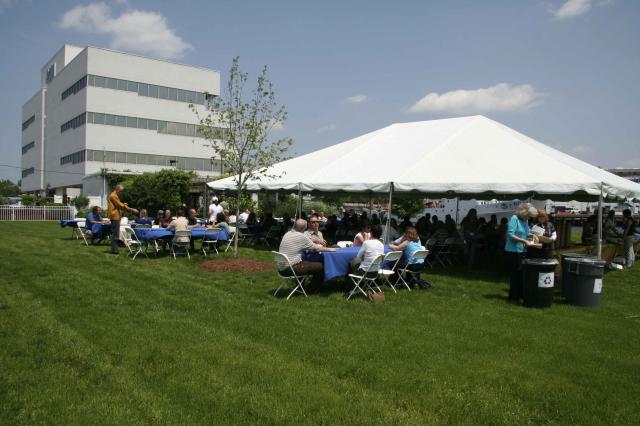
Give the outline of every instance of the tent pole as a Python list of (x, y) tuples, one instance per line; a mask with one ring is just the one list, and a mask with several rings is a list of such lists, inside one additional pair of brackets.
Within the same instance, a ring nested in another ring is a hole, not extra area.
[(389, 243), (390, 224), (391, 216), (393, 193), (393, 182), (390, 182), (389, 195), (389, 200), (388, 209), (385, 228), (385, 239), (384, 243), (387, 244)]
[(598, 259), (602, 259), (602, 240), (601, 242), (602, 236), (602, 214), (603, 192), (603, 186), (601, 181), (600, 192), (598, 201), (597, 224), (597, 229), (596, 248), (596, 252)]
[(459, 222), (459, 197), (456, 197), (456, 219), (455, 217), (456, 226)]
[(296, 219), (297, 219), (301, 218), (302, 214), (302, 204), (301, 187), (301, 183), (299, 183), (298, 186), (298, 201), (297, 206)]

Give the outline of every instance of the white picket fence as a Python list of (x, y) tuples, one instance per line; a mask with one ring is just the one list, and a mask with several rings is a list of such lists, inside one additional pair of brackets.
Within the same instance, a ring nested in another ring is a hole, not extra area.
[(73, 206), (26, 206), (4, 205), (0, 205), (0, 221), (50, 221), (69, 220), (74, 218), (76, 213), (76, 208)]

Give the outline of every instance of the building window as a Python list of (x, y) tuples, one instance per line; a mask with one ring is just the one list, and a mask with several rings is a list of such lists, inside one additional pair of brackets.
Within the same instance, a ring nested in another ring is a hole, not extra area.
[[(107, 88), (117, 90), (133, 92), (141, 96), (204, 105), (209, 105), (211, 100), (215, 96), (199, 92), (149, 84), (145, 83), (117, 79), (93, 75), (84, 76), (84, 85)], [(66, 97), (63, 91), (63, 99)]]
[(35, 170), (34, 167), (30, 167), (32, 168), (23, 169), (22, 172), (22, 178), (24, 178), (32, 174), (34, 174)]
[(81, 163), (85, 161), (85, 150), (82, 150), (77, 152), (64, 156), (60, 158), (60, 165), (65, 165), (70, 163), (72, 164), (76, 164)]
[(61, 125), (61, 132), (64, 132), (71, 129), (75, 129), (79, 127), (84, 125), (86, 121), (86, 115), (87, 114), (83, 113), (66, 122)]
[(27, 144), (22, 147), (22, 153), (23, 155), (31, 149), (35, 147), (35, 141), (33, 141)]
[(63, 91), (61, 95), (61, 99), (64, 100), (68, 97), (79, 92), (81, 90), (85, 88), (87, 84), (87, 76), (85, 76), (79, 80), (71, 86), (64, 91)]
[[(161, 121), (143, 118), (127, 116), (123, 116), (93, 112), (86, 112), (86, 121), (91, 124), (98, 124), (134, 128), (146, 130), (152, 130), (162, 134), (177, 135), (182, 136), (203, 138), (203, 135), (197, 131), (198, 125), (186, 123)], [(215, 138), (222, 138), (224, 135), (224, 129), (216, 128), (212, 131)]]
[[(215, 172), (220, 172), (220, 161), (207, 158), (182, 157), (135, 153), (97, 150), (86, 150), (86, 158), (84, 151), (81, 151), (82, 155), (82, 161), (87, 161), (106, 162), (124, 164), (130, 164), (147, 165), (167, 167), (173, 167), (183, 170), (189, 170)], [(77, 153), (61, 158), (61, 165), (64, 158), (67, 163), (72, 162), (72, 156), (79, 153)]]
[(31, 124), (35, 122), (35, 115), (32, 115), (31, 117), (22, 123), (22, 131), (25, 131)]

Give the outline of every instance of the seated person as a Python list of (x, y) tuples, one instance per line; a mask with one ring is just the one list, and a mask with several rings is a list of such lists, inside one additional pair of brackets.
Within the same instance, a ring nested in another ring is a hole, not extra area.
[[(309, 274), (313, 275), (311, 283), (315, 288), (319, 287), (323, 280), (323, 266), (322, 262), (315, 262), (301, 259), (305, 251), (310, 250), (316, 252), (331, 252), (336, 250), (333, 248), (328, 248), (318, 244), (313, 243), (304, 233), (307, 227), (307, 222), (301, 218), (295, 221), (293, 228), (284, 235), (279, 247), (279, 251), (287, 256), (295, 273), (300, 275)], [(281, 272), (285, 275), (290, 272), (287, 265), (277, 265)]]
[(366, 240), (370, 239), (370, 231), (371, 227), (369, 223), (367, 222), (363, 222), (361, 226), (361, 230), (359, 233), (355, 235), (353, 242), (353, 247), (360, 247)]
[(358, 273), (363, 273), (367, 271), (376, 257), (380, 255), (384, 255), (384, 245), (380, 239), (382, 235), (382, 228), (378, 225), (371, 226), (371, 238), (365, 241), (362, 245), (356, 257), (351, 263), (354, 270), (357, 266)]
[(139, 214), (137, 218), (136, 216), (135, 222), (136, 224), (143, 225), (151, 225), (152, 223), (152, 219), (148, 217), (148, 214), (146, 209), (141, 209)]
[[(212, 228), (217, 228), (224, 229), (228, 236), (230, 236), (232, 227), (230, 227), (226, 220), (226, 216), (222, 213), (218, 213), (215, 219), (215, 225), (209, 226)], [(232, 232), (235, 232), (235, 228), (234, 231)]]
[(158, 211), (155, 218), (152, 223), (152, 225), (162, 226), (161, 225), (162, 221), (164, 217), (164, 210), (158, 210)]
[(102, 234), (102, 224), (106, 224), (110, 222), (106, 219), (103, 219), (101, 215), (102, 209), (98, 206), (94, 206), (91, 211), (87, 216), (86, 220), (85, 231), (86, 235), (90, 237), (92, 244), (97, 238), (98, 242), (102, 241), (104, 237)]
[[(184, 212), (181, 208), (178, 212), (178, 216), (169, 223), (166, 228), (167, 230), (180, 231), (185, 231), (189, 230), (188, 220), (185, 216)], [(190, 237), (180, 237), (176, 240), (179, 242), (185, 242), (190, 241)], [(166, 211), (170, 212), (169, 210)]]
[[(191, 208), (188, 210), (187, 221), (188, 219), (188, 224), (190, 228), (196, 227), (200, 227), (204, 226), (198, 223), (197, 213), (195, 209)], [(221, 214), (223, 213), (218, 213)]]
[[(398, 268), (407, 269), (414, 271), (422, 270), (424, 266), (424, 259), (417, 259), (413, 257), (416, 251), (423, 249), (417, 232), (415, 227), (408, 227), (405, 231), (401, 242), (397, 243), (395, 242), (388, 245), (394, 251), (403, 251), (403, 256), (398, 264)], [(424, 289), (432, 287), (429, 283), (421, 279), (419, 274), (416, 274), (415, 278), (419, 286)], [(411, 286), (413, 282), (407, 283)]]
[(174, 219), (172, 216), (172, 213), (170, 209), (168, 209), (164, 211), (164, 215), (160, 221), (160, 227), (165, 228), (167, 228), (169, 225)]
[(321, 231), (319, 231), (319, 227), (320, 223), (319, 218), (317, 214), (312, 214), (309, 220), (308, 225), (308, 229), (303, 233), (308, 237), (315, 243), (326, 247), (328, 245), (326, 240), (324, 239)]

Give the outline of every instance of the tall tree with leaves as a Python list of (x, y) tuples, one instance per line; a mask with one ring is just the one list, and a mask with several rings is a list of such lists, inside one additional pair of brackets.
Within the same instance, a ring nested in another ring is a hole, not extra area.
[[(226, 86), (222, 94), (211, 101), (209, 114), (203, 118), (192, 104), (192, 110), (197, 114), (200, 121), (199, 131), (210, 144), (214, 152), (213, 158), (221, 160), (225, 174), (231, 174), (234, 182), (237, 201), (236, 218), (240, 213), (239, 209), (242, 193), (246, 186), (246, 181), (264, 178), (277, 177), (267, 171), (270, 166), (287, 158), (287, 153), (293, 142), (290, 138), (271, 139), (270, 134), (275, 128), (282, 126), (287, 117), (285, 106), (277, 104), (272, 82), (267, 78), (267, 66), (263, 67), (253, 90), (247, 93), (245, 87), (249, 75), (239, 70), (239, 57), (234, 57)], [(238, 232), (234, 237), (233, 255), (237, 257), (238, 247)]]

